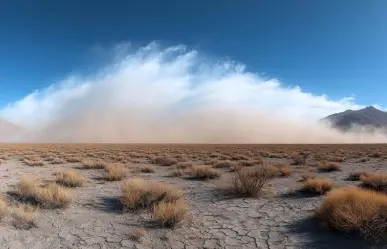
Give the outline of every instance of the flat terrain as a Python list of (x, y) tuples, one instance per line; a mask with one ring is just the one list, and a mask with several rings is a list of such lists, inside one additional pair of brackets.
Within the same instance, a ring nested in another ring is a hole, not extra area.
[[(122, 145), (62, 144), (2, 144), (0, 148), (0, 189), (7, 204), (7, 212), (0, 224), (0, 248), (155, 248), (159, 249), (166, 248), (271, 248), (383, 248), (383, 245), (375, 245), (355, 234), (347, 234), (325, 228), (314, 217), (315, 210), (322, 205), (323, 195), (308, 195), (299, 191), (303, 174), (310, 174), (331, 179), (337, 186), (357, 185), (359, 182), (346, 180), (350, 173), (358, 169), (375, 172), (384, 170), (387, 161), (387, 145)], [(22, 201), (11, 194), (22, 176), (34, 176), (44, 184), (55, 180), (56, 173), (73, 169), (87, 180), (83, 186), (70, 189), (73, 197), (71, 202), (67, 207), (56, 209), (47, 209), (37, 206), (39, 213), (36, 219), (36, 227), (20, 230), (13, 219), (12, 212)], [(150, 181), (166, 182), (182, 189), (189, 208), (186, 217), (173, 228), (166, 228), (153, 221), (151, 209), (124, 211), (120, 202), (123, 181), (137, 177)], [(236, 166), (252, 167), (260, 163), (290, 165), (292, 172), (289, 176), (274, 176), (264, 188), (260, 196), (253, 198), (230, 195), (222, 191), (223, 186), (231, 181)], [(107, 164), (116, 163), (124, 165), (126, 174), (125, 178), (119, 181), (105, 181), (104, 176), (104, 169), (84, 169), (81, 163), (85, 160), (99, 160)], [(191, 179), (188, 167), (178, 170), (175, 164), (180, 162), (188, 162), (194, 165), (207, 165), (214, 168), (220, 175), (219, 179), (207, 180)], [(324, 161), (335, 162), (340, 165), (340, 171), (320, 172), (317, 168), (318, 163)], [(157, 157), (172, 160), (169, 166), (163, 166), (155, 160)], [(146, 231), (137, 239), (131, 238), (135, 228)], [(140, 170), (146, 167), (152, 167), (154, 173), (144, 173)], [(43, 166), (30, 166), (32, 161), (42, 162)], [(295, 165), (296, 157), (301, 157), (305, 160)], [(214, 166), (220, 162), (227, 162), (226, 167)], [(181, 172), (176, 176), (170, 176), (177, 171)]]

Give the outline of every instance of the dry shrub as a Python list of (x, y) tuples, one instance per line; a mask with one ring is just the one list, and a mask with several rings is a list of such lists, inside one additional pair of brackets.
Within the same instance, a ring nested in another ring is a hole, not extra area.
[(274, 166), (277, 168), (277, 169), (280, 176), (284, 177), (288, 177), (293, 174), (291, 173), (293, 172), (291, 166), (287, 164), (278, 164)]
[(214, 179), (218, 178), (220, 175), (217, 170), (205, 165), (195, 165), (190, 168), (189, 174), (192, 179), (199, 179), (203, 180)]
[(317, 164), (317, 169), (321, 171), (327, 172), (338, 171), (340, 170), (340, 164), (336, 162), (320, 162), (318, 163)]
[(36, 200), (45, 208), (61, 208), (65, 207), (70, 203), (72, 199), (72, 195), (70, 191), (67, 189), (60, 186), (56, 184), (49, 184), (45, 186), (38, 189), (35, 195)]
[(42, 166), (45, 164), (40, 160), (35, 160), (23, 159), (23, 163), (29, 166)]
[(59, 184), (69, 187), (78, 187), (82, 186), (85, 180), (84, 178), (75, 171), (73, 170), (67, 170), (69, 171), (59, 172), (56, 177), (56, 182)]
[(33, 206), (26, 204), (21, 204), (15, 209), (13, 211), (11, 215), (13, 219), (13, 225), (17, 228), (26, 230), (37, 226), (36, 221), (38, 214), (37, 210)]
[(60, 158), (56, 158), (50, 162), (52, 163), (50, 164), (65, 164), (66, 162), (64, 159)]
[(144, 166), (140, 168), (140, 171), (143, 173), (154, 173), (155, 171), (153, 167), (149, 166)]
[(69, 163), (77, 163), (82, 161), (81, 158), (77, 157), (68, 157), (70, 158), (66, 158), (66, 161)]
[(172, 171), (169, 175), (169, 176), (174, 177), (180, 177), (184, 175), (185, 175), (185, 171), (181, 169), (176, 168), (174, 167)]
[(387, 189), (387, 173), (383, 173), (381, 172), (379, 173), (371, 173), (363, 174), (360, 176), (360, 180), (362, 184), (363, 187), (370, 188), (379, 191), (383, 191)]
[(83, 160), (82, 163), (83, 168), (86, 169), (104, 169), (106, 167), (106, 163), (102, 161), (98, 160)]
[(171, 166), (177, 163), (177, 159), (176, 161), (174, 158), (167, 156), (158, 156), (153, 159), (153, 163), (156, 164), (163, 166)]
[(269, 165), (259, 165), (261, 166), (249, 167), (240, 167), (236, 169), (234, 177), (232, 179), (231, 184), (226, 190), (234, 194), (251, 197), (255, 197), (259, 196), (263, 188), (268, 182), (271, 179), (275, 176), (277, 172), (275, 168)]
[(191, 162), (179, 162), (173, 166), (177, 169), (185, 169), (189, 168), (193, 166), (193, 163)]
[(307, 156), (305, 155), (295, 155), (293, 156), (292, 157), (294, 166), (295, 165), (305, 165), (306, 163)]
[(226, 161), (219, 161), (214, 164), (213, 165), (214, 168), (230, 168), (234, 166), (235, 164), (235, 163), (229, 160), (224, 160)]
[(30, 201), (34, 199), (38, 190), (40, 183), (40, 181), (35, 178), (27, 176), (23, 176), (20, 180), (18, 184), (16, 184), (15, 188), (15, 192), (22, 201)]
[(345, 188), (340, 188), (330, 191), (325, 198), (321, 208), (316, 212), (316, 217), (325, 225), (338, 230), (346, 232), (358, 232), (368, 238), (378, 239), (386, 235), (387, 223), (387, 196), (383, 194), (370, 190), (366, 190), (354, 187), (349, 187)]
[(182, 221), (186, 215), (188, 211), (188, 206), (186, 202), (183, 198), (170, 202), (167, 202), (163, 201), (159, 203), (154, 206), (153, 215), (153, 219), (158, 222), (163, 226), (170, 228), (171, 228), (175, 227), (178, 223)]
[(107, 181), (119, 181), (125, 178), (126, 174), (125, 170), (124, 165), (120, 164), (110, 164), (105, 166), (105, 174), (104, 179)]
[(301, 181), (303, 182), (309, 180), (307, 179), (312, 179), (316, 178), (315, 174), (314, 174), (310, 172), (306, 173), (305, 172), (302, 176), (301, 174)]
[(143, 208), (148, 208), (152, 206), (152, 205), (161, 201), (166, 201), (170, 202), (178, 199), (183, 197), (183, 192), (179, 189), (171, 185), (165, 183), (155, 182), (150, 182), (146, 183), (143, 179), (139, 178), (133, 178), (125, 181), (122, 187), (123, 195), (121, 198), (121, 202), (125, 210), (133, 210)]
[(304, 183), (301, 189), (303, 191), (315, 194), (323, 194), (332, 189), (334, 182), (327, 178), (312, 178), (314, 179), (308, 178)]
[(354, 170), (356, 171), (351, 172), (349, 176), (348, 175), (347, 180), (352, 181), (359, 181), (361, 176), (364, 174), (364, 175), (368, 174), (367, 172), (360, 170)]

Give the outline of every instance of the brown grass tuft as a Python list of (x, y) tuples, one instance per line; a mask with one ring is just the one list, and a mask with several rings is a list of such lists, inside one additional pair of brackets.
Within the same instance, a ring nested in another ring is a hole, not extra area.
[(287, 177), (291, 176), (293, 172), (291, 166), (287, 164), (278, 164), (274, 166), (277, 168), (279, 175), (283, 177)]
[(352, 181), (359, 181), (362, 174), (363, 175), (369, 174), (367, 172), (359, 170), (354, 170), (356, 171), (351, 172), (347, 179), (347, 180)]
[(213, 179), (219, 178), (220, 175), (217, 170), (205, 165), (195, 165), (190, 168), (189, 174), (191, 178), (196, 179), (200, 179), (204, 180)]
[(154, 206), (153, 217), (154, 220), (158, 222), (162, 225), (166, 227), (171, 228), (175, 227), (178, 223), (182, 221), (186, 215), (188, 211), (188, 206), (186, 202), (183, 198), (170, 202), (166, 202), (164, 201), (159, 203)]
[(40, 184), (40, 181), (35, 178), (27, 176), (23, 176), (20, 180), (18, 184), (16, 184), (15, 192), (22, 201), (30, 201), (34, 199), (35, 197)]
[(84, 178), (75, 171), (73, 170), (67, 170), (69, 171), (60, 172), (57, 174), (56, 181), (59, 184), (69, 187), (78, 187), (82, 186), (85, 180)]
[(130, 233), (129, 235), (130, 239), (131, 239), (138, 242), (142, 239), (141, 238), (145, 236), (146, 234), (146, 230), (143, 228), (141, 228), (137, 227), (139, 228), (134, 228)]
[(308, 178), (304, 183), (301, 189), (303, 191), (315, 194), (323, 194), (332, 189), (334, 182), (327, 178)]
[(317, 168), (318, 170), (327, 172), (338, 171), (340, 170), (340, 164), (336, 162), (320, 162), (318, 163), (317, 164)]
[(105, 174), (104, 179), (107, 181), (119, 181), (125, 178), (126, 174), (125, 170), (124, 165), (120, 164), (110, 164), (105, 166)]
[(140, 171), (143, 173), (155, 173), (155, 171), (153, 167), (149, 166), (144, 166), (140, 168)]
[(143, 179), (139, 178), (133, 178), (125, 181), (122, 187), (123, 195), (121, 198), (121, 202), (125, 210), (133, 210), (141, 208), (148, 208), (152, 206), (152, 205), (161, 201), (174, 201), (178, 199), (183, 197), (183, 192), (179, 189), (171, 185), (165, 183), (157, 182), (150, 182), (146, 183)]
[(13, 224), (16, 228), (21, 229), (27, 230), (29, 229), (37, 226), (36, 221), (38, 214), (37, 210), (33, 206), (26, 204), (21, 204), (15, 209), (13, 211), (11, 215), (13, 219)]
[(383, 191), (387, 190), (387, 173), (380, 172), (376, 173), (377, 172), (373, 173), (369, 173), (360, 175), (360, 180), (362, 184), (363, 187), (370, 188), (379, 191)]
[(321, 208), (316, 212), (316, 217), (325, 225), (338, 230), (346, 232), (358, 232), (367, 238), (372, 238), (377, 240), (386, 235), (387, 227), (387, 196), (383, 194), (370, 190), (366, 190), (354, 187), (348, 187), (346, 188), (341, 188), (330, 191), (325, 198)]
[(226, 161), (219, 161), (214, 164), (213, 163), (213, 168), (232, 168), (235, 164), (236, 163), (229, 160), (224, 160)]
[(40, 160), (35, 160), (23, 159), (23, 163), (27, 165), (32, 167), (37, 166), (42, 166), (45, 164)]
[(163, 166), (171, 166), (177, 163), (177, 159), (176, 161), (175, 159), (168, 156), (159, 156), (155, 158), (154, 157), (153, 163), (156, 164)]
[(47, 184), (49, 185), (39, 188), (36, 194), (36, 200), (45, 208), (61, 208), (65, 207), (71, 202), (72, 198), (71, 192), (69, 190), (62, 187), (56, 184)]
[(82, 163), (83, 168), (86, 169), (104, 169), (106, 167), (106, 163), (102, 161), (98, 160), (83, 160)]

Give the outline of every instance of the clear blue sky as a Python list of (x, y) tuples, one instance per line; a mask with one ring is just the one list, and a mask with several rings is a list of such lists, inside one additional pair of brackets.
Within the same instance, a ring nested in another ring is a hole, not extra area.
[(386, 106), (387, 76), (387, 0), (294, 0), (290, 1), (284, 0), (197, 0), (193, 1), (175, 0), (152, 0), (132, 1), (128, 0), (96, 1), (87, 0), (81, 1), (6, 0), (0, 2), (0, 106), (20, 98), (35, 89), (42, 88), (71, 73), (90, 70), (99, 63), (92, 49), (99, 46), (109, 46), (126, 40), (142, 46), (154, 40), (159, 40), (169, 45), (184, 44), (214, 56), (226, 56), (246, 64), (249, 71), (263, 73), (268, 76), (278, 78), (286, 84), (299, 86), (306, 91), (316, 94), (326, 94), (335, 99), (354, 94), (358, 103), (366, 105), (377, 103)]

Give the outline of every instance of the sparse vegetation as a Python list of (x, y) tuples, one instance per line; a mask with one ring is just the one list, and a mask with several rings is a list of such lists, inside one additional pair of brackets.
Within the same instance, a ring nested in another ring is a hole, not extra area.
[(65, 207), (71, 202), (72, 198), (71, 192), (69, 190), (62, 187), (56, 184), (48, 184), (48, 185), (38, 188), (38, 190), (35, 195), (36, 200), (37, 200), (42, 207), (52, 209), (57, 208), (61, 208)]
[(281, 177), (287, 177), (291, 176), (293, 172), (291, 166), (287, 164), (278, 164), (274, 166), (277, 168), (278, 172)]
[(346, 188), (340, 188), (330, 191), (325, 198), (321, 207), (317, 212), (316, 217), (325, 225), (338, 230), (346, 232), (357, 232), (361, 234), (365, 237), (378, 240), (386, 235), (387, 227), (387, 196), (370, 190), (366, 190), (354, 187), (350, 187)]
[(28, 204), (22, 204), (12, 211), (11, 215), (13, 219), (13, 224), (16, 228), (26, 230), (37, 226), (37, 224), (36, 220), (38, 216), (38, 213), (36, 209), (32, 206)]
[(75, 171), (73, 170), (67, 170), (69, 171), (59, 172), (56, 177), (56, 181), (57, 183), (67, 187), (78, 187), (82, 186), (85, 180), (84, 178)]
[(347, 179), (347, 180), (352, 181), (359, 181), (361, 176), (361, 175), (365, 175), (369, 173), (366, 172), (361, 170), (358, 170), (351, 172)]
[(327, 192), (332, 189), (334, 182), (327, 178), (309, 178), (304, 182), (302, 187), (301, 190), (307, 192), (315, 194), (323, 194)]
[(129, 234), (130, 239), (131, 239), (137, 242), (141, 241), (141, 237), (142, 239), (146, 234), (146, 230), (143, 228), (138, 227), (131, 230), (130, 235)]
[(191, 166), (189, 173), (190, 177), (194, 179), (199, 179), (203, 180), (214, 179), (218, 178), (220, 175), (217, 170), (205, 165), (196, 165), (192, 167)]
[(155, 171), (153, 167), (149, 166), (144, 166), (140, 168), (140, 171), (143, 173), (154, 173)]
[(100, 160), (83, 160), (82, 163), (83, 168), (86, 169), (104, 169), (106, 167), (106, 163)]
[(318, 170), (326, 172), (336, 171), (340, 170), (340, 164), (336, 162), (319, 162), (317, 165)]
[(175, 227), (178, 223), (182, 221), (186, 215), (188, 211), (188, 206), (185, 200), (181, 198), (180, 199), (173, 201), (169, 202), (163, 201), (159, 203), (155, 204), (153, 214), (153, 219), (161, 224), (166, 227), (171, 228)]
[(168, 156), (157, 156), (159, 157), (155, 157), (153, 161), (155, 165), (156, 164), (163, 166), (171, 166), (177, 163), (177, 162), (178, 161), (173, 158)]
[(362, 184), (362, 186), (368, 188), (373, 189), (379, 191), (383, 191), (387, 190), (387, 173), (381, 172), (377, 173), (373, 173), (361, 174), (360, 176), (360, 180)]
[(119, 181), (125, 178), (126, 175), (124, 166), (121, 164), (110, 164), (105, 166), (105, 174), (104, 179), (108, 181)]

